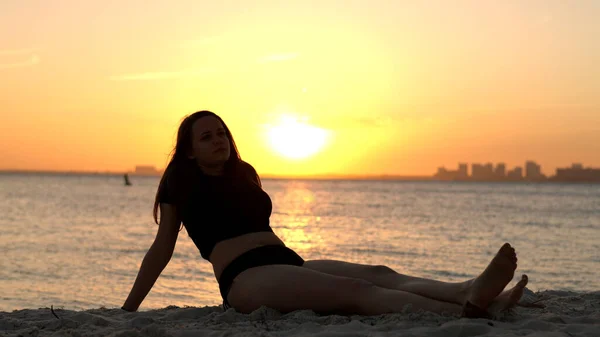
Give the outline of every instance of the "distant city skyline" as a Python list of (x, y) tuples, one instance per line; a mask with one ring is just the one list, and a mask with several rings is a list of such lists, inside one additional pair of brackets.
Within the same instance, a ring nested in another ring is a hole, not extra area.
[[(600, 168), (589, 166), (582, 163), (573, 163), (569, 166), (557, 167), (554, 174), (545, 175), (542, 171), (542, 166), (533, 160), (526, 160), (523, 166), (515, 166), (511, 169), (503, 162), (492, 163), (494, 162), (477, 163), (459, 162), (456, 170), (447, 169), (444, 165), (439, 167), (436, 173), (428, 175), (410, 175), (376, 174), (367, 175), (353, 174), (325, 174), (303, 175), (278, 175), (259, 173), (263, 179), (318, 179), (383, 180), (444, 180), (467, 181), (519, 181), (594, 182), (600, 182)], [(121, 171), (45, 171), (23, 170), (0, 170), (0, 172), (20, 172), (60, 174), (101, 174), (120, 175), (124, 173), (136, 176), (161, 176), (164, 170), (151, 165), (136, 165), (133, 169)]]
[(528, 181), (596, 181), (600, 182), (600, 168), (588, 167), (581, 163), (572, 163), (570, 167), (566, 167), (556, 168), (555, 174), (548, 176), (542, 173), (541, 165), (533, 160), (526, 160), (523, 166), (515, 166), (512, 170), (506, 171), (506, 164), (501, 162), (495, 165), (489, 161), (484, 164), (476, 163), (472, 163), (470, 173), (468, 163), (458, 163), (458, 170), (447, 170), (445, 166), (439, 167), (433, 177), (444, 180), (464, 180), (487, 181), (519, 181), (523, 180)]

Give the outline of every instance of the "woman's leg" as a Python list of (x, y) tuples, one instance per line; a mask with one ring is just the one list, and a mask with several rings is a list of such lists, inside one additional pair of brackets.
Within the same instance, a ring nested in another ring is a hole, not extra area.
[[(227, 299), (231, 305), (239, 311), (247, 313), (265, 305), (283, 312), (288, 312), (300, 309), (309, 309), (321, 313), (338, 313), (372, 315), (403, 311), (406, 305), (410, 304), (413, 311), (421, 309), (437, 313), (445, 312), (455, 314), (461, 312), (461, 305), (433, 299), (404, 291), (380, 287), (371, 282), (356, 278), (338, 276), (320, 272), (309, 268), (286, 265), (270, 265), (247, 269), (239, 274), (234, 280)], [(498, 296), (513, 277), (516, 266), (516, 256), (513, 256), (511, 245), (504, 245), (483, 273), (472, 282), (465, 300), (482, 309), (487, 309), (491, 302)]]
[(297, 310), (307, 309), (323, 314), (347, 314), (374, 315), (397, 312), (403, 312), (405, 305), (411, 304), (410, 311), (421, 309), (437, 313), (447, 313), (457, 315), (461, 313), (462, 307), (456, 304), (438, 301), (411, 293), (379, 287), (367, 281), (359, 279), (336, 276), (301, 267), (288, 265), (269, 265), (252, 268), (244, 271), (235, 278), (228, 295), (228, 301), (238, 312), (249, 313), (263, 306), (269, 307), (285, 313)]
[[(477, 279), (477, 278), (461, 282), (451, 283), (399, 274), (389, 267), (358, 264), (341, 261), (329, 260), (310, 260), (305, 262), (304, 267), (321, 272), (339, 276), (362, 279), (370, 282), (380, 287), (399, 290), (416, 294), (433, 299), (441, 301), (459, 304), (463, 305), (468, 298)], [(506, 266), (514, 265), (515, 270), (517, 260), (515, 250), (508, 244), (504, 244), (485, 271), (500, 264), (502, 270), (507, 269)], [(526, 281), (520, 283), (514, 288), (524, 288)], [(507, 283), (512, 279), (511, 275)]]
[(367, 265), (334, 260), (307, 260), (303, 267), (328, 274), (365, 280), (371, 282), (380, 287), (404, 291), (413, 293), (433, 299), (441, 301), (459, 304), (463, 304), (467, 296), (469, 285), (474, 279), (462, 282), (445, 282), (405, 275), (401, 274), (386, 266), (380, 265)]

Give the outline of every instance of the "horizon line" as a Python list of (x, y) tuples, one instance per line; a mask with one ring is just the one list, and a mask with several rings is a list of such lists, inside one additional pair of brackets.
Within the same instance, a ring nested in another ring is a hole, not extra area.
[[(552, 183), (557, 182), (600, 182), (597, 178), (592, 181), (587, 181), (556, 179), (556, 176), (544, 177), (544, 179), (535, 179), (524, 177), (517, 179), (500, 180), (496, 179), (473, 179), (469, 177), (466, 179), (455, 179), (441, 178), (435, 175), (394, 175), (390, 174), (368, 175), (347, 174), (349, 175), (335, 174), (292, 175), (283, 175), (265, 174), (260, 176), (261, 180), (324, 180), (357, 181), (399, 181), (428, 182), (444, 181), (453, 182), (548, 182)], [(83, 171), (43, 170), (9, 169), (0, 169), (0, 174), (37, 174), (60, 175), (85, 175), (114, 176), (122, 176), (126, 174), (136, 177), (153, 177), (158, 178), (162, 176), (162, 171), (157, 174), (148, 174), (131, 172), (113, 171)]]
[[(258, 174), (263, 179), (351, 179), (355, 180), (362, 179), (412, 179), (432, 180), (434, 175), (418, 175), (396, 174), (317, 174), (295, 175), (271, 174)], [(155, 174), (136, 173), (135, 171), (89, 170), (46, 170), (24, 169), (0, 169), (0, 173), (13, 173), (36, 174), (71, 174), (75, 175), (79, 174), (86, 175), (121, 175), (128, 174), (134, 176), (159, 177), (161, 176), (163, 172), (159, 171)]]

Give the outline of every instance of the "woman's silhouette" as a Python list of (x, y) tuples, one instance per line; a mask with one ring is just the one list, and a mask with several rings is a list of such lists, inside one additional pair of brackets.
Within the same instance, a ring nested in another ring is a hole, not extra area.
[(444, 312), (469, 317), (488, 317), (490, 305), (501, 310), (515, 305), (522, 295), (527, 279), (525, 274), (513, 289), (503, 291), (514, 275), (517, 264), (516, 251), (508, 244), (503, 245), (487, 267), (477, 278), (457, 283), (450, 283), (399, 274), (386, 266), (365, 265), (333, 260), (305, 260), (285, 245), (272, 230), (269, 223), (272, 206), (270, 197), (262, 190), (260, 178), (253, 167), (241, 159), (230, 131), (220, 117), (209, 111), (199, 111), (186, 117), (179, 127), (176, 146), (158, 187), (154, 207), (154, 217), (159, 226), (154, 242), (146, 254), (132, 289), (122, 308), (131, 312), (137, 309), (170, 259), (182, 224), (204, 258), (212, 264), (215, 276), (218, 281), (225, 308), (232, 307), (241, 313), (249, 313), (263, 305), (284, 312), (308, 308), (319, 313), (333, 313), (371, 315), (403, 311), (404, 305), (411, 304), (413, 310), (421, 309), (438, 313)]

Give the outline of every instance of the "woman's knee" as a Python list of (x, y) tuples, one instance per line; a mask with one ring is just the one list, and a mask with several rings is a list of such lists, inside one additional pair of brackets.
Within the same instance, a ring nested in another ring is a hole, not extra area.
[(356, 279), (348, 278), (341, 282), (338, 287), (336, 296), (337, 300), (337, 309), (343, 313), (352, 313), (361, 312), (365, 303), (374, 295), (378, 288), (374, 283), (361, 279)]
[(370, 272), (376, 275), (381, 275), (398, 274), (393, 269), (387, 266), (383, 265), (371, 265), (373, 266), (369, 266)]

